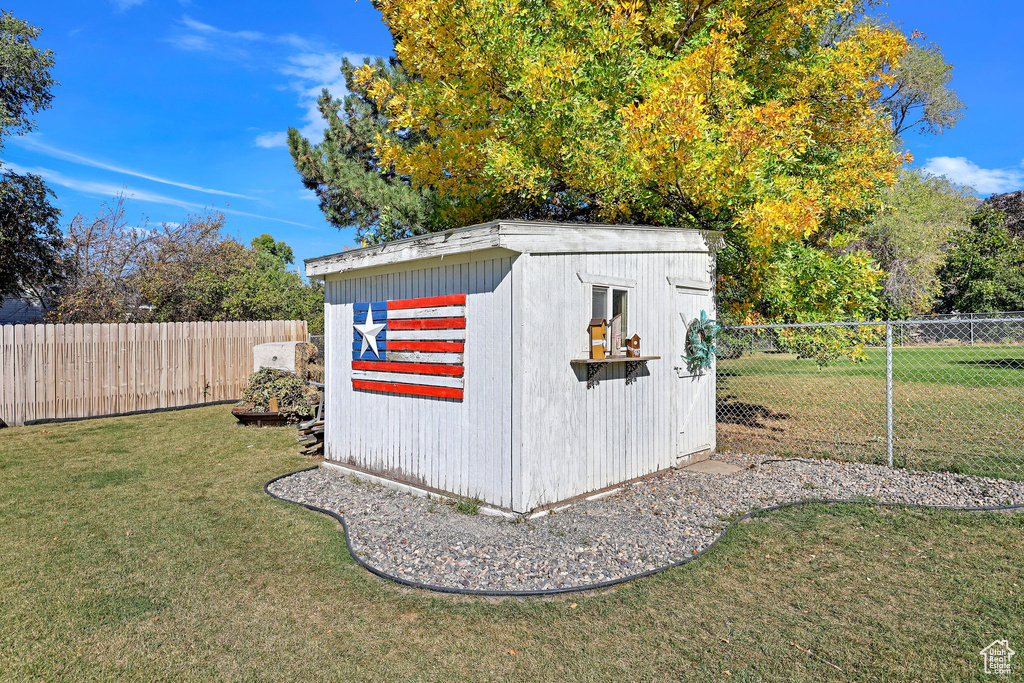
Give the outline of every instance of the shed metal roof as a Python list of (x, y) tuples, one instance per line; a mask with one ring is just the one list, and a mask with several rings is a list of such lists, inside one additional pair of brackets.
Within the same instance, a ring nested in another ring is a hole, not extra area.
[(723, 243), (722, 232), (660, 226), (618, 225), (499, 220), (385, 243), (305, 260), (306, 276), (313, 278), (322, 278), (328, 275), (419, 260), (493, 249), (502, 249), (515, 253), (613, 253), (676, 252), (707, 253), (718, 249)]

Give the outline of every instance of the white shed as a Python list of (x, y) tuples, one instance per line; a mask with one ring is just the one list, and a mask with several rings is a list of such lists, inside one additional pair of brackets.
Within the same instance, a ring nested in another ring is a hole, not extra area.
[[(678, 228), (498, 221), (306, 260), (306, 275), (325, 280), (326, 418), (325, 460), (338, 466), (431, 491), (472, 498), (501, 509), (525, 513), (710, 455), (715, 447), (715, 369), (692, 373), (683, 359), (687, 325), (704, 311), (714, 318), (714, 256), (722, 235)], [(589, 362), (591, 318), (615, 319), (617, 340), (639, 334), (641, 360), (613, 357), (602, 363)]]

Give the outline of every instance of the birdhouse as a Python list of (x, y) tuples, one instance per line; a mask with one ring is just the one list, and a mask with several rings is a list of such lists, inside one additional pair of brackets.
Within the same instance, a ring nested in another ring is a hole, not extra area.
[(595, 318), (590, 321), (589, 327), (590, 333), (590, 359), (604, 359), (606, 355), (607, 323), (604, 318)]
[(635, 334), (626, 340), (627, 353), (625, 354), (629, 357), (635, 358), (640, 356), (640, 339), (639, 335)]

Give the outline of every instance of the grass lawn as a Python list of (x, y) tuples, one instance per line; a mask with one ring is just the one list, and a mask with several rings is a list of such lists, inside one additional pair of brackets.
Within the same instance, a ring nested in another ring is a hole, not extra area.
[[(978, 387), (1024, 387), (1024, 345), (992, 345), (962, 346), (941, 346), (893, 347), (894, 380)], [(795, 354), (778, 353), (746, 352), (738, 359), (726, 359), (719, 362), (720, 367), (743, 374), (761, 372), (766, 366), (771, 368), (772, 373), (784, 376), (815, 377), (823, 375), (849, 377), (870, 377), (882, 381), (883, 393), (886, 370), (885, 348), (866, 348), (864, 360), (855, 362), (847, 358), (839, 358), (822, 369), (813, 359), (798, 359)]]
[[(696, 563), (599, 594), (540, 599), (470, 599), (413, 591), (375, 578), (351, 561), (335, 521), (263, 494), (265, 480), (309, 464), (295, 453), (292, 430), (256, 430), (237, 427), (224, 405), (185, 411), (2, 430), (0, 443), (0, 680), (315, 680), (530, 681), (534, 680), (697, 681), (809, 680), (985, 681), (978, 651), (996, 639), (1009, 638), (1012, 648), (1024, 652), (1024, 516), (818, 506), (776, 512), (737, 527), (714, 551)], [(1022, 680), (1024, 660), (1014, 661), (1010, 680)]]
[[(967, 473), (1024, 479), (1024, 346), (970, 346), (894, 348), (893, 357), (894, 456), (897, 464), (917, 469), (953, 469)], [(719, 361), (719, 447), (737, 451), (813, 454), (882, 462), (886, 454), (885, 349), (868, 349), (866, 361), (855, 363), (844, 358), (821, 369), (813, 359), (797, 359), (795, 355), (754, 352)]]

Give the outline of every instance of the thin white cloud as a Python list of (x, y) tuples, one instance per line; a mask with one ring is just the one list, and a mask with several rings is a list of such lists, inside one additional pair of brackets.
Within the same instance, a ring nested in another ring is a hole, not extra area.
[[(302, 119), (303, 123), (299, 128), (301, 134), (315, 144), (323, 140), (323, 131), (328, 125), (321, 115), (318, 104), (318, 99), (325, 88), (336, 99), (344, 98), (348, 93), (344, 76), (341, 72), (342, 60), (346, 58), (359, 65), (368, 55), (345, 52), (324, 51), (320, 52), (304, 51), (287, 57), (287, 64), (277, 69), (281, 74), (290, 77), (289, 88), (298, 93), (298, 106), (303, 110)], [(269, 133), (257, 137), (257, 145), (260, 138), (269, 137)], [(286, 144), (282, 132), (280, 139), (282, 145)]]
[(263, 33), (254, 31), (240, 31), (234, 32), (226, 31), (193, 19), (187, 15), (182, 18), (181, 23), (189, 29), (202, 33), (218, 35), (224, 36), (230, 38), (239, 38), (245, 40), (253, 41), (264, 40), (266, 37)]
[(123, 193), (139, 200), (171, 205), (190, 209), (203, 207), (194, 203), (143, 190), (134, 189), (121, 184), (78, 179), (69, 177), (57, 171), (43, 167), (25, 167), (15, 163), (4, 161), (4, 166), (19, 174), (32, 174), (40, 176), (50, 183), (88, 194), (104, 197), (108, 197)]
[(287, 134), (284, 132), (272, 132), (270, 133), (264, 133), (256, 136), (254, 143), (257, 147), (268, 148), (287, 147)]
[(178, 36), (169, 39), (170, 43), (179, 49), (187, 51), (213, 51), (213, 46), (207, 38), (200, 35), (189, 34)]
[(202, 187), (167, 179), (89, 158), (44, 144), (33, 135), (15, 137), (12, 141), (19, 146), (42, 153), (50, 157), (72, 162), (81, 165), (93, 167), (181, 188), (211, 194), (246, 199), (257, 199), (251, 196), (215, 189)]
[[(344, 76), (340, 72), (342, 59), (346, 58), (355, 63), (361, 63), (367, 55), (332, 50), (317, 42), (294, 34), (270, 35), (255, 31), (229, 31), (184, 15), (179, 21), (178, 33), (168, 40), (181, 50), (207, 52), (216, 56), (241, 62), (248, 68), (263, 68), (276, 71), (288, 78), (287, 87), (298, 94), (298, 105), (302, 112), (299, 128), (302, 135), (314, 142), (322, 141), (322, 133), (327, 126), (318, 109), (317, 100), (325, 88), (336, 98), (343, 98), (347, 93)], [(257, 134), (252, 143), (259, 147), (275, 148), (287, 145), (284, 131), (271, 131)]]
[(278, 42), (298, 49), (307, 50), (315, 49), (314, 43), (295, 34), (282, 34), (274, 39)]
[(1024, 172), (1019, 168), (987, 169), (982, 168), (964, 157), (951, 157), (941, 156), (928, 159), (924, 169), (931, 174), (939, 176), (945, 176), (958, 183), (972, 187), (981, 194), (1004, 193), (1024, 188)]
[(317, 228), (310, 225), (273, 217), (245, 212), (225, 207), (212, 207), (118, 184), (78, 179), (69, 177), (57, 171), (42, 167), (24, 167), (18, 164), (0, 160), (3, 165), (19, 174), (32, 174), (40, 176), (50, 183), (95, 196), (107, 198), (122, 194), (136, 200), (168, 205), (190, 210), (202, 211), (212, 210), (228, 214), (268, 220), (308, 228)]
[(180, 21), (185, 26), (190, 29), (206, 33), (219, 33), (220, 31), (211, 25), (203, 23), (193, 19), (189, 15), (184, 15)]
[(135, 6), (143, 4), (146, 0), (111, 0), (112, 3), (118, 11), (123, 12)]
[(365, 55), (342, 52), (305, 52), (288, 57), (288, 64), (278, 69), (281, 73), (292, 78), (289, 84), (291, 88), (299, 93), (299, 105), (303, 112), (304, 125), (299, 128), (302, 135), (314, 142), (322, 141), (323, 131), (328, 126), (320, 112), (317, 101), (323, 90), (327, 89), (334, 98), (342, 98), (348, 93), (344, 77), (340, 69), (344, 57), (355, 63), (361, 63)]
[(174, 38), (171, 42), (185, 49), (208, 49), (211, 45), (207, 37), (224, 41), (235, 40), (249, 42), (255, 42), (276, 43), (303, 50), (315, 49), (315, 44), (311, 41), (291, 33), (274, 36), (270, 36), (258, 31), (241, 30), (237, 31), (228, 31), (194, 19), (185, 14), (180, 21), (181, 26), (192, 32)]

